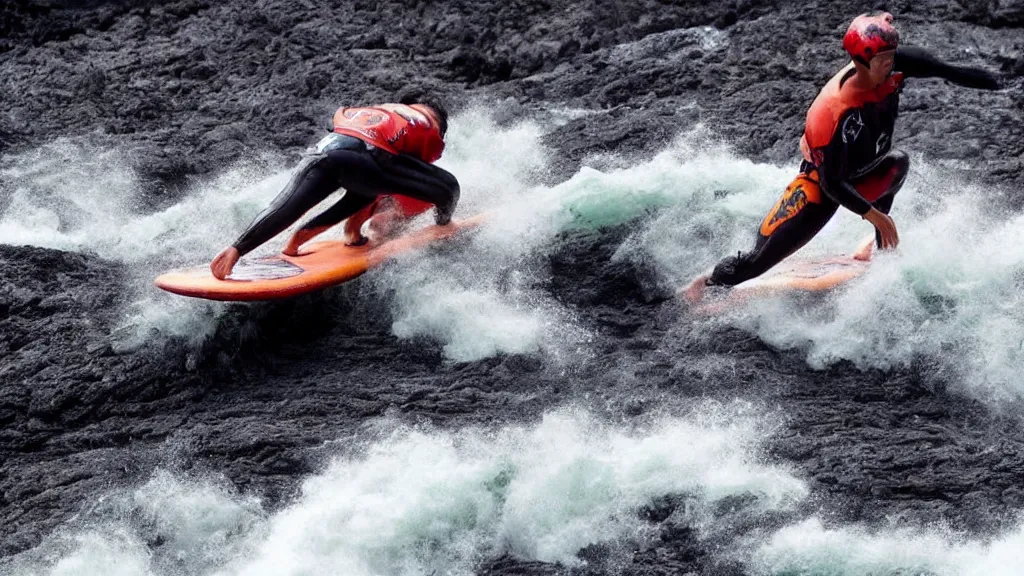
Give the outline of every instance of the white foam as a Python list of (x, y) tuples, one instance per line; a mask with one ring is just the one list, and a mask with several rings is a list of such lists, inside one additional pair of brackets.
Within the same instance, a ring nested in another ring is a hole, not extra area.
[(150, 558), (143, 544), (131, 535), (122, 530), (114, 533), (102, 534), (95, 532), (89, 532), (76, 536), (73, 540), (73, 550), (67, 555), (61, 558), (51, 567), (39, 569), (31, 568), (16, 568), (15, 576), (41, 576), (45, 574), (52, 576), (139, 576), (152, 574), (148, 567)]
[(707, 502), (729, 495), (753, 493), (769, 508), (786, 506), (804, 497), (805, 486), (782, 469), (759, 464), (749, 458), (756, 436), (751, 420), (741, 418), (729, 425), (719, 421), (704, 426), (671, 419), (638, 434), (611, 429), (578, 412), (565, 411), (547, 415), (539, 425), (527, 428), (513, 427), (491, 432), (470, 429), (457, 433), (423, 431), (400, 426), (366, 448), (361, 456), (336, 460), (324, 473), (305, 482), (299, 502), (272, 519), (268, 536), (256, 546), (260, 554), (235, 564), (226, 574), (302, 574), (316, 569), (349, 574), (384, 574), (471, 573), (475, 560), (510, 552), (519, 558), (577, 564), (576, 552), (588, 544), (615, 540), (637, 533), (641, 526), (636, 509), (658, 495), (688, 492)]
[(287, 172), (267, 178), (264, 170), (254, 165), (241, 164), (228, 168), (177, 203), (160, 211), (148, 213), (142, 209), (138, 196), (141, 186), (129, 159), (130, 151), (123, 150), (116, 142), (63, 138), (21, 154), (5, 155), (0, 173), (11, 190), (10, 202), (0, 217), (0, 242), (8, 244), (26, 244), (72, 251), (89, 251), (107, 259), (136, 264), (157, 259), (163, 262), (208, 256), (211, 250), (222, 245), (230, 229), (243, 226), (268, 202), (285, 181)]
[(448, 136), (449, 144), (440, 165), (458, 175), (463, 195), (458, 212), (460, 217), (488, 211), (492, 218), (455, 253), (420, 252), (402, 259), (399, 265), (374, 277), (376, 282), (396, 292), (393, 332), (401, 338), (426, 337), (441, 341), (445, 355), (454, 361), (471, 361), (503, 353), (530, 353), (544, 350), (554, 356), (575, 351), (588, 336), (574, 321), (571, 313), (536, 286), (547, 276), (537, 257), (549, 248), (558, 228), (543, 220), (543, 215), (561, 202), (557, 190), (532, 184), (547, 167), (549, 152), (541, 143), (542, 131), (538, 124), (526, 121), (509, 127), (499, 127), (485, 108), (475, 108), (454, 119)]
[(4, 157), (0, 173), (10, 191), (9, 203), (0, 215), (0, 243), (25, 244), (71, 251), (88, 252), (126, 264), (130, 283), (125, 292), (123, 318), (112, 334), (115, 347), (122, 350), (137, 347), (158, 336), (187, 336), (196, 344), (213, 333), (223, 307), (167, 295), (151, 285), (156, 274), (174, 266), (206, 261), (228, 242), (233, 230), (243, 228), (287, 180), (287, 172), (268, 177), (255, 165), (239, 165), (200, 185), (178, 203), (156, 212), (145, 213), (138, 204), (139, 182), (126, 153), (113, 142), (62, 138), (36, 149)]
[(765, 431), (748, 405), (723, 407), (710, 405), (687, 418), (665, 417), (633, 430), (610, 426), (571, 408), (550, 413), (535, 425), (443, 431), (382, 421), (370, 440), (337, 442), (347, 450), (302, 484), (301, 493), (281, 511), (267, 516), (255, 500), (241, 497), (215, 483), (183, 479), (161, 472), (140, 489), (107, 497), (90, 512), (90, 524), (80, 533), (65, 531), (42, 546), (15, 559), (12, 576), (60, 573), (56, 567), (88, 576), (160, 574), (238, 576), (306, 574), (391, 575), (472, 574), (478, 561), (510, 554), (518, 558), (579, 565), (578, 551), (591, 544), (647, 539), (650, 535), (638, 512), (658, 496), (684, 495), (700, 530), (700, 509), (731, 495), (753, 495), (750, 513), (789, 508), (806, 496), (807, 488), (785, 468), (762, 463), (756, 451)]
[(605, 172), (585, 167), (561, 187), (564, 197), (562, 218), (565, 226), (600, 227), (623, 223), (650, 214), (650, 222), (625, 242), (615, 257), (649, 261), (662, 273), (667, 284), (677, 286), (686, 278), (709, 266), (725, 253), (747, 247), (752, 234), (749, 223), (760, 218), (776, 199), (765, 191), (783, 188), (792, 177), (790, 169), (753, 162), (737, 157), (726, 144), (716, 140), (706, 126), (699, 126), (675, 139), (671, 146), (650, 160), (629, 167)]
[(1024, 561), (1024, 529), (1018, 529), (987, 542), (967, 539), (948, 530), (897, 528), (873, 532), (859, 527), (825, 528), (818, 519), (810, 519), (799, 524), (782, 529), (759, 549), (753, 564), (767, 574), (815, 574), (832, 576), (922, 574), (941, 576), (995, 576), (1019, 574)]
[(486, 291), (471, 286), (461, 291), (452, 291), (451, 284), (426, 283), (409, 287), (401, 292), (400, 314), (394, 322), (393, 332), (402, 339), (425, 335), (431, 336), (445, 343), (443, 349), (446, 356), (456, 361), (470, 361), (493, 356), (499, 353), (526, 354), (540, 351), (545, 330), (552, 327), (542, 310), (525, 308), (508, 301), (509, 295), (492, 290)]
[(0, 242), (7, 244), (26, 244), (73, 251), (92, 242), (101, 248), (116, 240), (115, 230), (123, 224), (125, 212), (135, 200), (137, 182), (124, 154), (115, 148), (99, 147), (66, 138), (60, 138), (51, 143), (21, 154), (4, 156), (0, 175), (9, 191), (8, 203), (0, 217)]
[[(468, 213), (485, 209), (495, 216), (476, 234), (463, 253), (444, 260), (417, 255), (416, 264), (402, 263), (404, 272), (387, 280), (399, 286), (395, 333), (402, 337), (427, 336), (444, 341), (446, 355), (455, 360), (472, 360), (502, 352), (519, 353), (540, 349), (557, 355), (574, 354), (585, 348), (590, 336), (569, 311), (535, 287), (547, 275), (536, 257), (557, 249), (558, 234), (568, 230), (593, 230), (626, 222), (659, 210), (664, 211), (647, 232), (632, 238), (616, 257), (653, 258), (668, 277), (678, 278), (707, 266), (716, 258), (708, 246), (721, 247), (721, 231), (734, 232), (730, 243), (738, 245), (749, 237), (736, 222), (755, 218), (775, 200), (763, 194), (765, 184), (784, 186), (789, 175), (786, 170), (736, 158), (725, 145), (714, 141), (704, 126), (678, 138), (668, 149), (647, 161), (629, 167), (598, 169), (586, 165), (570, 179), (556, 186), (530, 185), (532, 175), (545, 170), (547, 157), (540, 140), (543, 133), (529, 122), (503, 131), (482, 112), (473, 112), (457, 124), (469, 134), (457, 132), (453, 121), (452, 146), (446, 165), (462, 180)], [(719, 232), (712, 242), (709, 233), (712, 229)]]
[(199, 481), (176, 477), (165, 471), (157, 471), (151, 480), (135, 490), (121, 491), (97, 498), (81, 516), (84, 527), (77, 530), (68, 527), (58, 531), (37, 548), (15, 557), (9, 567), (11, 576), (122, 576), (208, 574), (229, 559), (244, 553), (245, 538), (259, 532), (263, 516), (257, 499), (237, 496), (220, 482)]
[(163, 571), (185, 570), (194, 573), (206, 572), (224, 561), (245, 551), (245, 537), (260, 529), (260, 521), (264, 518), (258, 498), (241, 497), (226, 487), (226, 482), (197, 481), (178, 478), (165, 471), (158, 471), (152, 479), (132, 494), (129, 508), (121, 513), (130, 511), (135, 521), (143, 524), (162, 539), (157, 560)]

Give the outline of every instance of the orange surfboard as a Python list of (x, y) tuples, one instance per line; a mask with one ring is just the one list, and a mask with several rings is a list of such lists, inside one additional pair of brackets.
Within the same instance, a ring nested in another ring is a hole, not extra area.
[(698, 303), (692, 308), (696, 312), (706, 314), (716, 313), (737, 305), (746, 300), (784, 294), (817, 293), (829, 291), (857, 278), (867, 271), (871, 261), (858, 260), (851, 257), (838, 257), (828, 259), (803, 261), (780, 266), (777, 270), (770, 271), (762, 276), (737, 285), (718, 297), (707, 294), (705, 300)]
[(734, 286), (722, 298), (711, 298), (706, 302), (700, 302), (695, 307), (696, 311), (704, 313), (714, 313), (751, 298), (764, 297), (786, 293), (812, 293), (829, 291), (857, 278), (866, 272), (870, 264), (874, 236), (867, 237), (852, 255), (828, 258), (796, 260), (783, 263), (761, 276)]
[(867, 269), (869, 262), (855, 259), (851, 257), (838, 257), (827, 259), (798, 262), (783, 267), (774, 273), (770, 271), (763, 276), (737, 285), (731, 291), (735, 293), (754, 294), (767, 294), (790, 291), (817, 292), (830, 290), (863, 274)]
[(330, 287), (353, 279), (393, 257), (436, 241), (449, 238), (463, 231), (480, 225), (487, 217), (484, 213), (468, 219), (456, 221), (447, 226), (432, 225), (380, 243), (354, 247), (345, 245), (343, 241), (324, 241), (311, 244), (294, 257), (281, 254), (269, 257), (240, 261), (226, 280), (218, 280), (212, 276), (208, 265), (164, 273), (156, 278), (155, 283), (161, 289), (184, 296), (226, 301), (256, 301), (286, 298)]

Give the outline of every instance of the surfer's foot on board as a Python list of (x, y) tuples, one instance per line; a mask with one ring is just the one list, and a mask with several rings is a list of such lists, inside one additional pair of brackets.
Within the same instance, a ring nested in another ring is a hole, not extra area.
[(237, 248), (232, 246), (225, 249), (215, 257), (211, 263), (210, 268), (212, 275), (219, 280), (223, 280), (231, 274), (234, 266), (240, 258), (240, 254)]
[(874, 233), (866, 238), (859, 244), (857, 250), (851, 254), (852, 258), (859, 261), (870, 261), (872, 257), (874, 246), (876, 241)]
[(360, 234), (354, 235), (346, 235), (344, 241), (347, 246), (354, 247), (358, 247), (367, 244), (370, 240), (369, 238)]
[(699, 276), (695, 279), (687, 286), (678, 291), (678, 296), (691, 305), (698, 303), (702, 299), (707, 288), (707, 281), (710, 277), (710, 273), (706, 273)]
[(282, 254), (294, 257), (301, 255), (299, 251), (300, 247), (328, 229), (330, 226), (323, 226), (312, 228), (302, 228), (296, 231), (282, 250)]

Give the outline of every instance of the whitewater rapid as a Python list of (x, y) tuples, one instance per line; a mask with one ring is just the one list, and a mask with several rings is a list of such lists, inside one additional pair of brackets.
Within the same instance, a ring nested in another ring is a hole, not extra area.
[(697, 530), (716, 531), (711, 507), (729, 497), (750, 496), (750, 514), (791, 508), (807, 496), (807, 486), (787, 468), (762, 462), (758, 456), (759, 440), (771, 428), (750, 406), (708, 404), (683, 417), (658, 417), (629, 428), (607, 425), (585, 411), (569, 407), (547, 413), (536, 425), (446, 431), (384, 419), (371, 423), (355, 438), (340, 439), (326, 449), (339, 454), (326, 458), (320, 472), (306, 479), (294, 500), (276, 513), (263, 509), (258, 497), (239, 495), (216, 477), (195, 478), (163, 469), (142, 485), (113, 492), (92, 503), (75, 521), (34, 550), (22, 554), (8, 567), (15, 576), (188, 574), (192, 575), (331, 574), (470, 574), (480, 561), (508, 554), (520, 559), (578, 565), (577, 553), (590, 545), (642, 543), (656, 537), (657, 529), (642, 518), (642, 509), (664, 495), (686, 498), (674, 514)]
[[(487, 211), (496, 215), (481, 232), (449, 251), (422, 251), (362, 280), (388, 298), (395, 336), (438, 341), (452, 361), (472, 361), (502, 353), (541, 353), (571, 357), (585, 354), (590, 329), (539, 287), (547, 275), (544, 256), (557, 250), (561, 233), (629, 224), (635, 227), (614, 256), (656, 270), (656, 290), (670, 293), (726, 255), (750, 248), (758, 222), (796, 172), (796, 166), (760, 164), (738, 157), (706, 127), (695, 126), (654, 157), (639, 162), (595, 156), (567, 181), (552, 186), (538, 183), (551, 161), (539, 122), (499, 125), (486, 108), (475, 108), (453, 120), (448, 149), (440, 164), (458, 175), (463, 189), (462, 216)], [(972, 199), (986, 192), (949, 169), (914, 157), (912, 172), (892, 211), (903, 242), (895, 254), (879, 254), (865, 276), (810, 307), (800, 300), (774, 299), (753, 302), (721, 319), (683, 321), (735, 324), (778, 347), (805, 350), (809, 365), (820, 368), (845, 359), (864, 369), (926, 365), (934, 378), (958, 384), (974, 396), (996, 404), (1024, 397), (1015, 375), (1024, 370), (1024, 291), (1017, 279), (1024, 268), (1024, 216), (993, 211)], [(60, 139), (37, 150), (4, 157), (0, 170), (9, 190), (0, 220), (0, 242), (89, 252), (130, 265), (135, 281), (124, 301), (125, 320), (116, 337), (123, 348), (138, 346), (155, 336), (188, 337), (199, 342), (211, 334), (226, 305), (191, 301), (163, 294), (151, 287), (152, 276), (167, 268), (205, 262), (244, 228), (287, 181), (292, 159), (269, 156), (195, 184), (179, 203), (147, 212), (138, 197), (140, 186), (131, 168), (130, 155), (107, 140), (92, 142)], [(872, 229), (842, 210), (795, 259), (848, 254)], [(256, 252), (268, 253), (280, 248), (278, 238)], [(568, 111), (557, 117), (571, 118), (586, 112)]]

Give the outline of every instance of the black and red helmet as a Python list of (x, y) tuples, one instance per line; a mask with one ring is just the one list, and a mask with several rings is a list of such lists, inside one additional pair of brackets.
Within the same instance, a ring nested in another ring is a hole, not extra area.
[(853, 20), (843, 39), (843, 46), (853, 59), (868, 67), (871, 59), (880, 52), (896, 49), (899, 42), (899, 33), (893, 25), (893, 16), (886, 11), (876, 15), (862, 14)]

